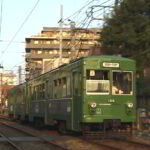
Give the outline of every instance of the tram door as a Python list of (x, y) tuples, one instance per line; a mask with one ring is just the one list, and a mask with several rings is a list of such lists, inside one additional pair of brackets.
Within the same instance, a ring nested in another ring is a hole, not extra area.
[(72, 92), (73, 96), (73, 109), (72, 114), (73, 112), (72, 116), (73, 120), (72, 121), (73, 125), (72, 123), (72, 128), (75, 130), (79, 130), (80, 121), (81, 107), (81, 96), (80, 83), (81, 81), (80, 82), (81, 77), (80, 79), (81, 76), (80, 73), (76, 71), (77, 72), (73, 72), (73, 94)]

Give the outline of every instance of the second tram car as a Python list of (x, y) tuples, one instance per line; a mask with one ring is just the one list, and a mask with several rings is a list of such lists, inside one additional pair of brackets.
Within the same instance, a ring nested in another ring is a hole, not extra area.
[(134, 60), (129, 59), (121, 57), (113, 56), (91, 56), (87, 57), (84, 57), (50, 71), (24, 83), (13, 88), (9, 90), (8, 101), (9, 115), (22, 120), (28, 120), (37, 124), (57, 125), (60, 131), (70, 130), (75, 131), (88, 131), (118, 128), (126, 128), (131, 127), (132, 123), (136, 122), (136, 104), (135, 77), (136, 65)]

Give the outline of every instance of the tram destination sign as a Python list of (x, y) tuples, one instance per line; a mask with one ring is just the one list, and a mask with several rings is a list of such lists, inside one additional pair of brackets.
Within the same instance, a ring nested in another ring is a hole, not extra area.
[(119, 68), (120, 64), (119, 66), (119, 63), (115, 63), (107, 62), (103, 62), (102, 66), (105, 67), (115, 68)]

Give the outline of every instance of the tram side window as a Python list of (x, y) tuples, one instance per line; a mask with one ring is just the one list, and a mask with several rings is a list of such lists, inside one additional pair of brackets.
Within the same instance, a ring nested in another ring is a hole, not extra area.
[(73, 74), (73, 95), (76, 96), (80, 96), (81, 89), (80, 91), (81, 84), (80, 86), (79, 82), (80, 84), (80, 77), (81, 75), (77, 72)]
[(62, 97), (66, 97), (66, 78), (64, 78), (66, 77), (62, 78)]
[(40, 98), (40, 85), (38, 85), (37, 88), (37, 100), (41, 99)]
[(87, 76), (86, 79), (86, 90), (87, 94), (109, 94), (110, 92), (110, 86), (109, 71), (105, 70), (87, 70), (86, 75)]
[(41, 91), (42, 89), (42, 96), (43, 100), (45, 97), (45, 84), (43, 82), (42, 87)]
[(58, 81), (56, 80), (54, 80), (53, 84), (54, 84), (53, 97), (53, 98), (57, 98), (57, 93)]
[(38, 86), (35, 86), (35, 100), (39, 99), (38, 98)]
[(69, 75), (67, 78), (67, 79), (66, 83), (67, 81), (66, 85), (67, 87), (66, 86), (67, 90), (67, 96), (71, 96), (71, 82), (70, 84), (71, 80)]
[(42, 84), (40, 84), (40, 100), (43, 96), (42, 89)]
[(34, 86), (33, 89), (33, 100), (36, 100), (36, 86)]
[(57, 98), (62, 98), (62, 79), (58, 79), (58, 83), (57, 92), (58, 93)]
[(43, 83), (44, 84), (37, 85), (36, 88), (36, 94), (37, 100), (40, 100), (45, 98), (45, 84)]
[(49, 81), (49, 91), (48, 91), (50, 98), (53, 98), (53, 82), (51, 81)]
[(49, 96), (49, 81), (46, 81), (45, 88), (45, 95), (47, 99)]
[(31, 86), (29, 86), (28, 89), (28, 96), (32, 95), (31, 94)]
[(32, 86), (29, 86), (28, 89), (28, 95), (32, 100)]

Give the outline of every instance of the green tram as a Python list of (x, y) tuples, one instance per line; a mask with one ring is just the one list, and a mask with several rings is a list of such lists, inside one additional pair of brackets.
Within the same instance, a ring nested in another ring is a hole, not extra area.
[(60, 66), (60, 67), (50, 71), (35, 78), (13, 88), (9, 90), (8, 95), (8, 104), (9, 116), (23, 120), (27, 120), (33, 122), (38, 125), (46, 124), (47, 125), (57, 125), (60, 131), (70, 130), (79, 132), (86, 131), (94, 131), (106, 129), (121, 128), (127, 128), (136, 122), (136, 105), (135, 76), (136, 66), (135, 61), (126, 58), (114, 56), (90, 56), (78, 59), (68, 64)]

